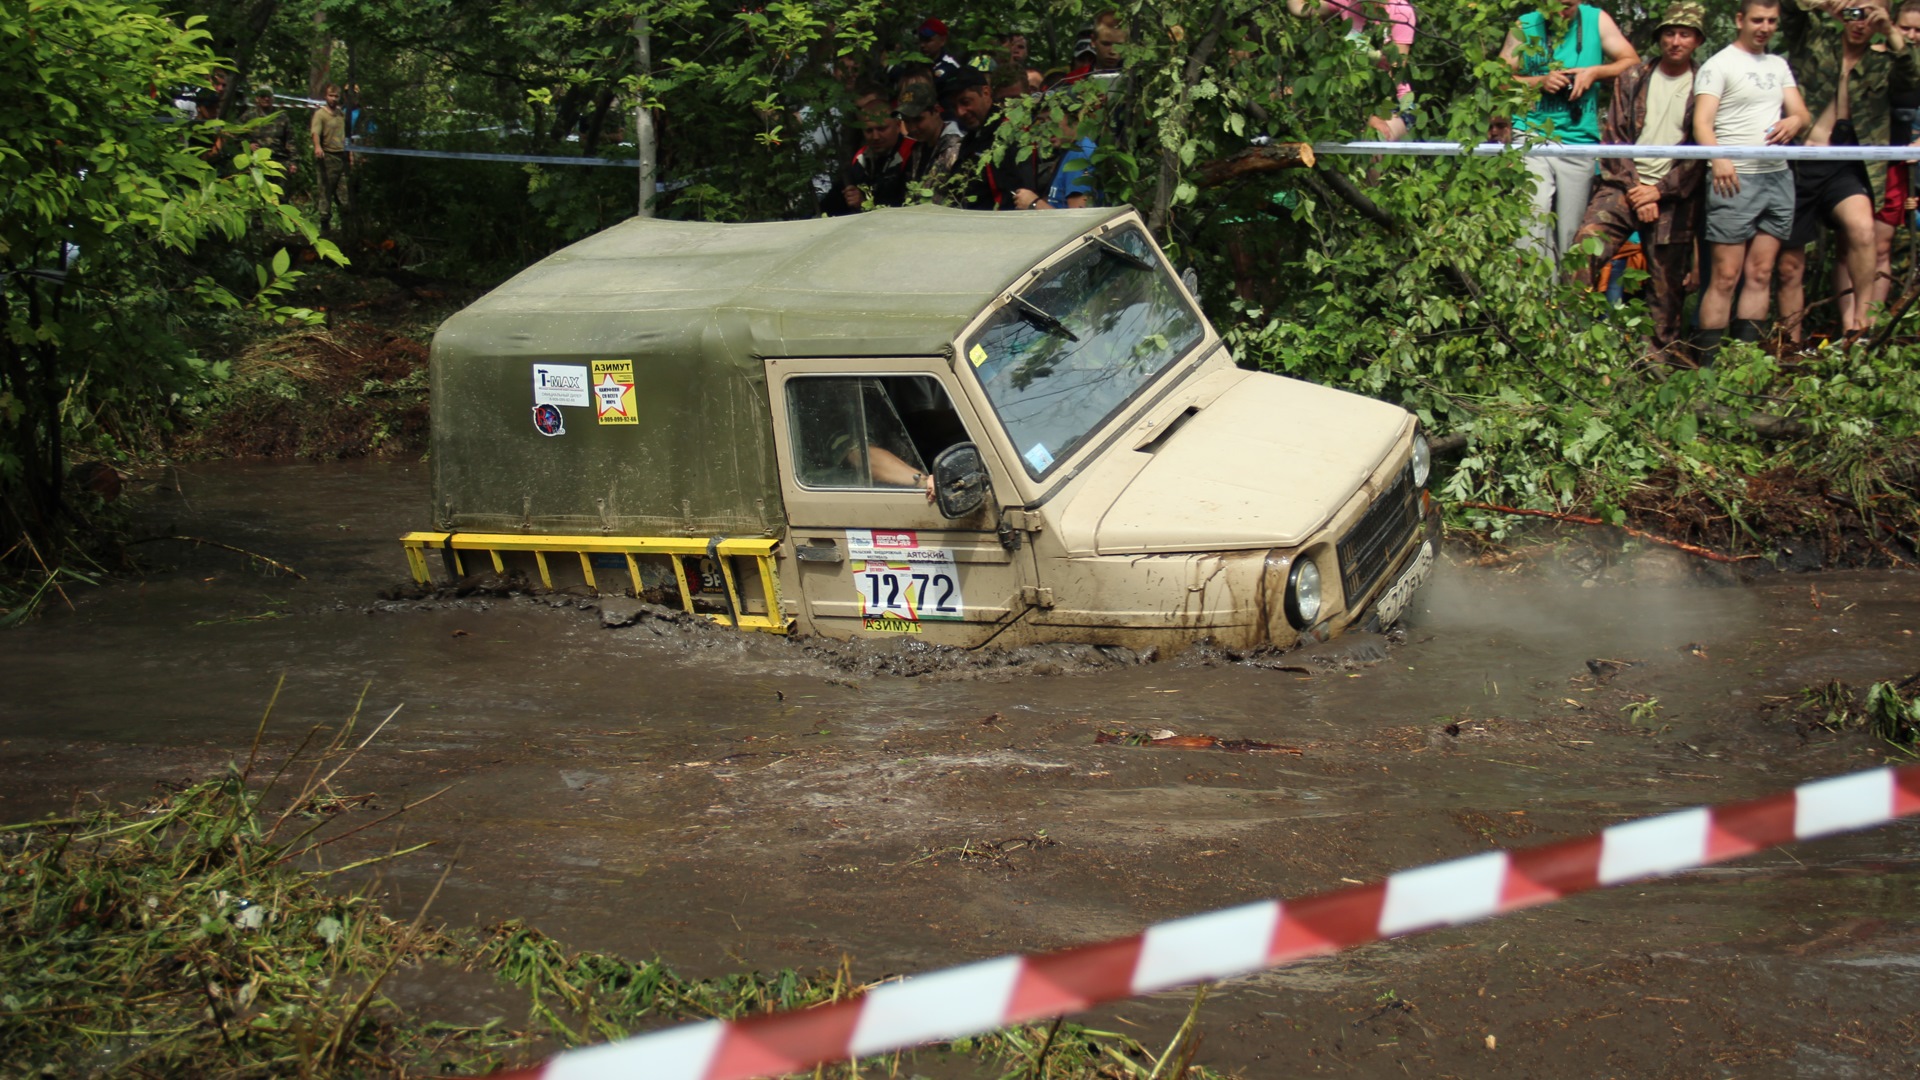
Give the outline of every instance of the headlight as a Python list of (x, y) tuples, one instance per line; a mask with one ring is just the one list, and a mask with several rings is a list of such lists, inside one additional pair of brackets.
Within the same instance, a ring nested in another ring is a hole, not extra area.
[(1285, 613), (1291, 625), (1298, 630), (1304, 630), (1313, 625), (1320, 613), (1322, 598), (1320, 570), (1312, 559), (1302, 556), (1295, 561), (1289, 573), (1285, 598)]
[(1412, 476), (1416, 487), (1425, 487), (1430, 472), (1431, 459), (1429, 444), (1423, 433), (1416, 431), (1412, 444), (1411, 461)]

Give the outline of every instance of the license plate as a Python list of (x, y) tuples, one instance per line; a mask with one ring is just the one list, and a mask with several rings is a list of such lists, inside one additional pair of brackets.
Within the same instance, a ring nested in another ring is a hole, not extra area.
[(1396, 581), (1381, 594), (1375, 604), (1375, 611), (1382, 629), (1389, 627), (1401, 618), (1409, 606), (1414, 595), (1430, 576), (1435, 562), (1434, 544), (1430, 540), (1423, 542), (1411, 565)]

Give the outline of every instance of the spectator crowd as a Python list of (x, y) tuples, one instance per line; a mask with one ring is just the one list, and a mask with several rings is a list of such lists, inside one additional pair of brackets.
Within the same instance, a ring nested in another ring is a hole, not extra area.
[[(1776, 301), (1783, 338), (1804, 346), (1808, 249), (1824, 233), (1834, 254), (1834, 320), (1850, 335), (1870, 327), (1889, 290), (1892, 237), (1914, 210), (1908, 163), (1811, 160), (1528, 157), (1532, 227), (1523, 247), (1534, 257), (1552, 261), (1569, 278), (1620, 296), (1624, 268), (1644, 269), (1654, 348), (1665, 360), (1710, 362), (1723, 340), (1759, 341)], [(1916, 144), (1914, 118), (1920, 107), (1920, 0), (1739, 0), (1727, 47), (1701, 58), (1710, 30), (1702, 2), (1679, 0), (1664, 10), (1645, 58), (1600, 5), (1549, 0), (1515, 19), (1500, 54), (1515, 79), (1536, 91), (1532, 105), (1495, 131), (1520, 143), (1811, 147)], [(1106, 11), (1080, 34), (1070, 67), (1045, 74), (1033, 64), (1025, 35), (1010, 32), (963, 62), (944, 21), (928, 17), (914, 32), (919, 56), (853, 86), (863, 139), (836, 175), (816, 181), (822, 213), (837, 215), (904, 203), (920, 184), (939, 202), (977, 210), (1042, 210), (1100, 204), (1104, 199), (1094, 162), (1102, 125), (1098, 92), (1069, 100), (1062, 130), (997, 141), (1005, 102), (1026, 95), (1077, 95), (1119, 75), (1127, 31), (1117, 15)], [(1327, 19), (1383, 70), (1401, 69), (1414, 48), (1418, 14), (1410, 0), (1286, 0), (1292, 16)], [(1364, 118), (1375, 139), (1404, 139), (1417, 123), (1413, 88), (1402, 79), (1391, 115)], [(1700, 296), (1691, 334), (1683, 325), (1687, 299)]]
[[(1710, 361), (1724, 340), (1761, 341), (1777, 305), (1781, 338), (1799, 348), (1806, 342), (1808, 251), (1817, 239), (1832, 253), (1833, 321), (1848, 335), (1868, 329), (1889, 292), (1892, 238), (1915, 211), (1909, 163), (1759, 159), (1586, 158), (1528, 155), (1530, 227), (1522, 248), (1574, 280), (1621, 298), (1625, 268), (1644, 270), (1654, 352), (1670, 361)], [(1701, 0), (1674, 0), (1656, 23), (1644, 58), (1608, 12), (1591, 3), (1542, 0), (1513, 21), (1499, 56), (1528, 94), (1529, 108), (1495, 125), (1495, 136), (1521, 144), (1758, 147), (1920, 146), (1920, 0), (1737, 0), (1729, 45), (1702, 60), (1710, 26)], [(1098, 143), (1114, 127), (1103, 106), (1121, 76), (1128, 31), (1118, 13), (1105, 10), (1079, 32), (1068, 62), (1048, 72), (1037, 66), (1024, 32), (1004, 32), (966, 56), (941, 18), (927, 17), (912, 32), (913, 51), (881, 70), (834, 69), (855, 107), (859, 140), (835, 171), (814, 180), (818, 212), (838, 216), (923, 198), (966, 209), (1040, 211), (1103, 204)], [(345, 214), (352, 132), (365, 128), (353, 88), (328, 85), (302, 133), (266, 87), (256, 88), (235, 135), (299, 172), (310, 161), (315, 216), (323, 229)], [(1391, 105), (1363, 120), (1374, 139), (1403, 140), (1418, 124), (1415, 92), (1405, 77), (1415, 46), (1419, 15), (1413, 0), (1285, 0), (1291, 17), (1321, 20), (1393, 89)], [(211, 120), (233, 93), (224, 71), (214, 84), (175, 101), (188, 114)], [(1035, 94), (1051, 99), (1014, 138), (1002, 138), (1007, 102)], [(816, 126), (825, 146), (837, 138), (838, 112)], [(1698, 295), (1693, 327), (1684, 326), (1689, 298)], [(220, 134), (207, 153), (220, 160), (227, 135)]]
[[(1119, 47), (1128, 39), (1117, 15), (1105, 11), (1076, 39), (1072, 65), (1049, 73), (1033, 66), (1025, 33), (1007, 33), (963, 63), (955, 57), (951, 31), (940, 18), (927, 17), (913, 33), (919, 57), (888, 65), (882, 78), (853, 80), (852, 88), (862, 135), (860, 145), (834, 176), (817, 181), (821, 211), (834, 217), (878, 206), (902, 206), (916, 186), (932, 194), (936, 202), (977, 210), (1043, 210), (1097, 205), (1105, 198), (1095, 183), (1092, 167), (1102, 85), (1120, 73)], [(996, 149), (1003, 120), (1002, 106), (1010, 99), (1039, 94), (1066, 95), (1072, 105), (1058, 131)]]

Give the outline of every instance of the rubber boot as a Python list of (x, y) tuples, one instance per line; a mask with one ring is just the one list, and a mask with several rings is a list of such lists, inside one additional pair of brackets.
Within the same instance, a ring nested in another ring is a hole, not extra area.
[(1737, 318), (1731, 320), (1729, 330), (1731, 340), (1753, 343), (1757, 343), (1762, 339), (1764, 320), (1741, 319)]
[(1697, 328), (1690, 341), (1691, 349), (1697, 367), (1708, 368), (1712, 366), (1716, 355), (1721, 345), (1726, 332), (1724, 328)]

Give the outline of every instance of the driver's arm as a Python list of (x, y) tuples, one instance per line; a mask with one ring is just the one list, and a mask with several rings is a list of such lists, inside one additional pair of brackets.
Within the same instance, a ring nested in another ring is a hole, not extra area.
[(912, 488), (918, 487), (924, 489), (930, 502), (934, 496), (933, 480), (930, 474), (923, 473), (895, 454), (877, 445), (868, 445), (867, 451), (872, 479), (876, 485), (889, 487)]

